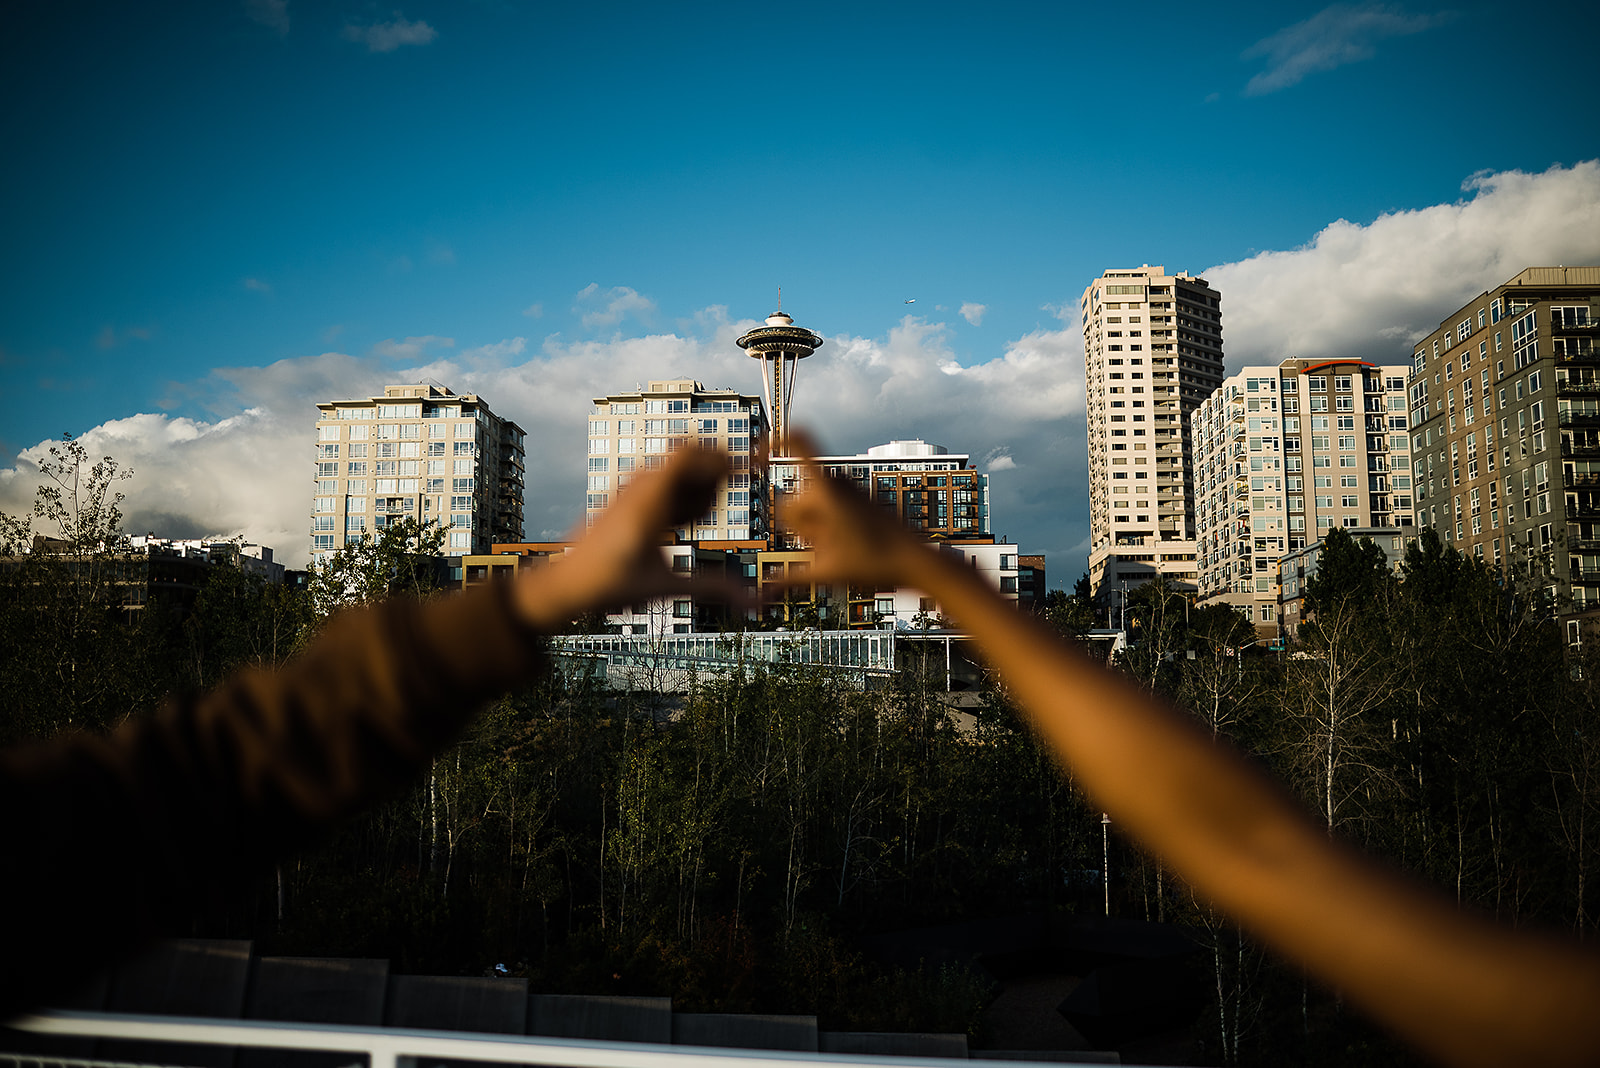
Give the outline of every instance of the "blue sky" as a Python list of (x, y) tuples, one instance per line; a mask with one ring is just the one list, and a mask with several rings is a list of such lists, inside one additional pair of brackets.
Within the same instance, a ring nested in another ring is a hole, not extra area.
[[(249, 3), (13, 4), (1, 44), (0, 181), (0, 507), (14, 511), (31, 493), (26, 451), (68, 430), (132, 463), (129, 523), (177, 534), (240, 532), (302, 557), (313, 402), (426, 372), (459, 389), (474, 388), (531, 432), (529, 535), (561, 531), (581, 512), (582, 424), (589, 396), (659, 374), (756, 389), (758, 378), (730, 340), (776, 301), (830, 340), (801, 377), (794, 412), (841, 452), (912, 434), (996, 460), (996, 530), (1052, 555), (1051, 584), (1072, 584), (1087, 536), (1076, 297), (1102, 268), (1150, 263), (1207, 274), (1220, 285), (1230, 364), (1338, 346), (1368, 358), (1402, 359), (1408, 338), (1529, 262), (1600, 262), (1595, 125), (1584, 107), (1546, 102), (1586, 98), (1590, 9), (1501, 5), (1152, 4), (1084, 11), (1073, 5), (749, 4)], [(1407, 296), (1397, 303), (1349, 283), (1352, 264), (1379, 265)], [(1341, 287), (1327, 330), (1295, 330), (1329, 286)]]

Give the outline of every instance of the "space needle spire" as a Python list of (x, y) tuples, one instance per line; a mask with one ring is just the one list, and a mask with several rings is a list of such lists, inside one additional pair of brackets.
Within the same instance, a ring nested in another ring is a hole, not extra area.
[(783, 455), (788, 432), (788, 417), (799, 360), (809, 356), (823, 344), (823, 338), (809, 330), (795, 326), (793, 318), (781, 310), (781, 289), (779, 310), (766, 317), (765, 324), (739, 337), (736, 343), (752, 357), (763, 361), (763, 392), (771, 417), (771, 434), (769, 442), (769, 456)]

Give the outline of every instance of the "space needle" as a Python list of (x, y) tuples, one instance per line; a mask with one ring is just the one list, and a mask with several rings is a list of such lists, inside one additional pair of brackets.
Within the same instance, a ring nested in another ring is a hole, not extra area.
[(782, 455), (787, 436), (789, 410), (799, 360), (809, 356), (823, 344), (823, 337), (809, 330), (795, 326), (793, 318), (782, 311), (781, 308), (766, 318), (764, 326), (754, 329), (738, 338), (736, 343), (752, 357), (763, 361), (763, 392), (771, 417), (771, 433), (769, 441), (769, 456)]

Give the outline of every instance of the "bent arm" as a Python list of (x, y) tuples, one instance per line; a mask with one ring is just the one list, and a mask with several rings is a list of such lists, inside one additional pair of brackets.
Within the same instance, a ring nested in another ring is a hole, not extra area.
[(1120, 676), (1095, 665), (1030, 616), (1020, 613), (971, 569), (918, 541), (849, 488), (823, 480), (795, 508), (791, 517), (818, 549), (818, 581), (886, 581), (918, 587), (969, 631), (1057, 756), (1071, 766), (1084, 789), (1116, 822), (1241, 924), (1429, 1053), (1453, 1064), (1591, 1063), (1600, 1057), (1600, 960), (1566, 943), (1509, 931), (1457, 910), (1452, 904), (1328, 837), (1283, 790), (1191, 721)]
[(242, 671), (211, 692), (174, 701), (152, 716), (133, 719), (111, 735), (59, 739), (0, 754), (0, 809), (8, 831), (0, 855), (0, 911), (8, 927), (0, 961), (0, 1016), (50, 998), (158, 930), (177, 930), (198, 907), (234, 896), (263, 865), (315, 840), (327, 827), (397, 792), (491, 699), (532, 676), (540, 664), (540, 638), (580, 614), (690, 586), (669, 574), (658, 550), (662, 529), (703, 511), (725, 463), (707, 454), (680, 454), (665, 471), (632, 485), (564, 561), (522, 572), (516, 580), (422, 603), (402, 600), (337, 616), (304, 652), (278, 671)]
[(488, 588), (424, 605), (402, 600), (335, 618), (311, 647), (280, 671), (245, 671), (208, 693), (174, 700), (152, 716), (135, 718), (109, 736), (82, 735), (0, 754), (0, 806), (7, 824), (6, 849), (0, 852), (0, 913), (8, 917), (0, 991), (0, 1013), (50, 998), (157, 931), (178, 931), (192, 911), (235, 896), (267, 863), (311, 842), (330, 824), (398, 791), (484, 702), (526, 676), (539, 663), (537, 636), (516, 619), (508, 590)]

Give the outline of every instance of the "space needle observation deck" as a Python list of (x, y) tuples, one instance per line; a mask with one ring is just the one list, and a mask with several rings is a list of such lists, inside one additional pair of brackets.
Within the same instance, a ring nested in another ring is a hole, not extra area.
[(787, 436), (789, 407), (792, 397), (798, 361), (810, 355), (825, 342), (820, 335), (795, 325), (792, 317), (780, 310), (767, 317), (765, 325), (752, 330), (737, 339), (736, 343), (752, 357), (763, 361), (763, 392), (771, 417), (771, 434), (768, 455), (781, 456)]

